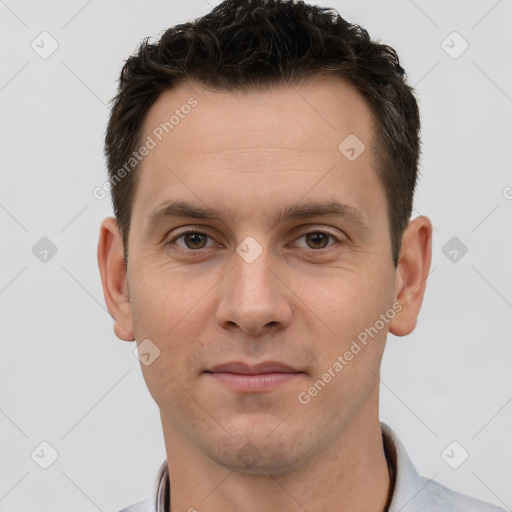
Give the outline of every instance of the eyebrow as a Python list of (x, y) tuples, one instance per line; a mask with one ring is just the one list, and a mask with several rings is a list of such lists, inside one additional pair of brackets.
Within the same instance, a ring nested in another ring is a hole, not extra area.
[[(270, 221), (270, 225), (275, 225), (283, 222), (287, 220), (302, 219), (326, 216), (334, 216), (352, 223), (362, 228), (368, 227), (368, 219), (366, 214), (361, 210), (353, 206), (342, 203), (335, 199), (331, 199), (326, 202), (310, 201), (311, 202), (293, 204), (279, 210)], [(166, 200), (159, 205), (148, 214), (146, 223), (150, 226), (158, 224), (168, 219), (177, 218), (212, 219), (227, 220), (232, 214), (230, 211), (217, 208), (213, 208), (198, 206), (185, 201), (178, 201)]]

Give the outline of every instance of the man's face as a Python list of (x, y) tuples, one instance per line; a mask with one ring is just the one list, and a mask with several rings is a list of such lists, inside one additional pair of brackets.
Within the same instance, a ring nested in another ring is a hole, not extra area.
[[(144, 120), (142, 142), (150, 135), (157, 143), (143, 161), (132, 212), (127, 277), (130, 300), (130, 326), (139, 344), (148, 338), (160, 351), (159, 357), (142, 369), (148, 388), (160, 408), (164, 431), (171, 438), (186, 440), (212, 460), (228, 468), (276, 472), (288, 470), (327, 450), (342, 432), (377, 415), (377, 376), (389, 324), (378, 319), (393, 307), (395, 286), (385, 192), (373, 168), (370, 144), (373, 122), (370, 111), (357, 92), (337, 79), (300, 86), (245, 93), (216, 93), (185, 85), (161, 95)], [(270, 379), (232, 378), (224, 372), (209, 373), (217, 365), (238, 361), (250, 366), (269, 361), (285, 364), (298, 372)], [(159, 216), (165, 202), (187, 202), (195, 208), (219, 209), (222, 217), (206, 218)], [(350, 215), (329, 214), (287, 217), (287, 211), (307, 204), (328, 205), (334, 201), (345, 204)], [(153, 132), (178, 109), (183, 115), (160, 142)], [(338, 148), (349, 135), (355, 135), (367, 148), (357, 156), (363, 146)], [(373, 325), (374, 329), (364, 345), (357, 336)], [(183, 109), (192, 96), (198, 105)], [(186, 229), (195, 233), (179, 237)]]

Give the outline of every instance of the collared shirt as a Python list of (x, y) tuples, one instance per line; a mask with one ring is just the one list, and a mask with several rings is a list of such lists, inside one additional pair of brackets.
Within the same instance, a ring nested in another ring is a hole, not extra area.
[[(506, 512), (505, 510), (487, 503), (454, 491), (430, 479), (423, 477), (418, 474), (397, 435), (390, 427), (381, 422), (381, 426), (385, 451), (393, 466), (395, 483), (392, 497), (388, 512)], [(164, 460), (159, 469), (153, 487), (151, 496), (145, 500), (123, 509), (119, 512), (170, 512), (170, 487), (167, 460)]]

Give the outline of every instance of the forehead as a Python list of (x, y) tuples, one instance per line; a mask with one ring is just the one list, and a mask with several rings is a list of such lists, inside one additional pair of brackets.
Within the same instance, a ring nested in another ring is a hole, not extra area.
[[(314, 78), (302, 85), (290, 85), (280, 84), (260, 90), (238, 91), (209, 91), (194, 83), (186, 82), (174, 89), (163, 92), (148, 112), (143, 125), (143, 134), (149, 135), (159, 128), (163, 128), (162, 138), (171, 145), (183, 152), (204, 153), (218, 153), (223, 150), (239, 149), (264, 145), (268, 148), (293, 149), (300, 147), (311, 152), (330, 153), (349, 134), (357, 134), (360, 139), (370, 143), (370, 131), (373, 127), (373, 117), (363, 97), (351, 86), (339, 78)], [(247, 138), (247, 133), (259, 135), (257, 139)], [(194, 136), (190, 138), (190, 132), (194, 132)], [(190, 103), (197, 104), (189, 108)]]
[[(139, 169), (141, 174), (135, 198), (133, 216), (135, 221), (136, 212), (144, 218), (157, 205), (169, 199), (193, 200), (214, 207), (219, 205), (240, 212), (244, 210), (249, 214), (262, 213), (272, 208), (272, 204), (294, 203), (308, 193), (308, 199), (320, 199), (325, 193), (340, 190), (340, 200), (367, 213), (383, 206), (372, 195), (379, 194), (382, 201), (383, 192), (372, 167), (373, 156), (371, 146), (374, 123), (370, 109), (357, 91), (339, 79), (316, 79), (302, 85), (280, 85), (261, 90), (227, 92), (206, 90), (196, 84), (185, 83), (174, 89), (163, 92), (148, 112), (143, 124), (141, 141), (153, 139), (154, 147), (145, 157)], [(354, 161), (339, 151), (347, 139), (358, 152), (365, 148)]]

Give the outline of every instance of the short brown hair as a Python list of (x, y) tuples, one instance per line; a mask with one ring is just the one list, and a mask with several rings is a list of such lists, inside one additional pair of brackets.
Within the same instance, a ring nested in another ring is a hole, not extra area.
[(143, 119), (162, 91), (174, 88), (187, 79), (213, 90), (230, 91), (260, 89), (279, 84), (298, 84), (320, 74), (329, 74), (339, 77), (354, 87), (367, 102), (375, 119), (377, 129), (373, 146), (376, 172), (386, 192), (393, 264), (397, 266), (402, 236), (411, 216), (420, 152), (420, 123), (419, 112), (413, 89), (405, 81), (406, 75), (393, 48), (372, 40), (366, 30), (343, 19), (335, 10), (309, 5), (302, 1), (284, 0), (225, 0), (206, 15), (193, 21), (170, 28), (153, 44), (145, 37), (136, 54), (129, 57), (122, 68), (117, 94), (114, 98), (105, 138), (105, 148), (114, 212), (122, 236), (126, 260), (129, 228), (138, 175), (136, 166), (121, 179), (115, 173), (123, 167), (140, 145)]

